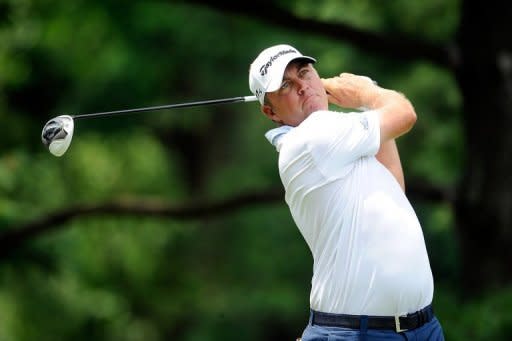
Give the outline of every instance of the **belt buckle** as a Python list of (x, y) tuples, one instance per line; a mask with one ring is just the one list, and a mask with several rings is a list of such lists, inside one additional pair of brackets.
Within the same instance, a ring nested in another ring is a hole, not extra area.
[(400, 322), (399, 318), (401, 317), (400, 315), (396, 315), (394, 316), (395, 320), (395, 331), (398, 333), (405, 332), (409, 330), (407, 329), (401, 329)]

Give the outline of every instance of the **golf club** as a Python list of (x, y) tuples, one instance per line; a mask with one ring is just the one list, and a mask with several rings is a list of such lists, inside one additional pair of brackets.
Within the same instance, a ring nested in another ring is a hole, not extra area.
[(154, 111), (168, 109), (222, 104), (244, 102), (251, 102), (257, 100), (256, 96), (243, 96), (239, 97), (227, 98), (192, 102), (164, 105), (120, 110), (94, 113), (71, 115), (61, 115), (51, 119), (44, 125), (41, 136), (43, 144), (47, 147), (52, 154), (56, 156), (61, 156), (67, 151), (72, 139), (74, 128), (74, 120), (79, 119), (85, 119), (101, 117), (107, 117), (138, 112)]

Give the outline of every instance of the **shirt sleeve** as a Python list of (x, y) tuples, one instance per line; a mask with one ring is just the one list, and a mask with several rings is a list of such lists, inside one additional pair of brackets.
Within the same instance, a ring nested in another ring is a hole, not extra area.
[(376, 155), (380, 147), (380, 113), (376, 110), (359, 113), (349, 113), (345, 114), (327, 111), (323, 112), (317, 112), (312, 123), (310, 139), (308, 139), (308, 148), (316, 164), (325, 176), (331, 176), (342, 175), (347, 172), (353, 163), (357, 160), (363, 157)]

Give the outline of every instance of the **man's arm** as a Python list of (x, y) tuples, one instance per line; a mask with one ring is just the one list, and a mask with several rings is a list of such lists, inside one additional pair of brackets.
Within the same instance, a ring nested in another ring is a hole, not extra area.
[(402, 168), (396, 142), (393, 138), (392, 140), (386, 141), (381, 143), (380, 149), (376, 155), (377, 160), (379, 160), (392, 174), (396, 179), (400, 185), (403, 191), (405, 192), (405, 182)]
[(330, 102), (339, 106), (349, 108), (359, 108), (364, 107), (370, 109), (377, 109), (380, 114), (380, 148), (376, 156), (379, 161), (393, 174), (403, 189), (405, 188), (403, 173), (395, 140), (398, 137), (408, 132), (412, 127), (416, 121), (416, 113), (411, 103), (401, 94), (395, 91), (381, 88), (375, 84), (367, 77), (344, 73), (343, 72), (340, 76), (322, 80), (329, 97)]

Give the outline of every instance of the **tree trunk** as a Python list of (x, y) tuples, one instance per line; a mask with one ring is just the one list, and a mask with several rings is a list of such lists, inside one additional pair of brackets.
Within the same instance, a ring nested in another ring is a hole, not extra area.
[(455, 207), (458, 233), (460, 238), (462, 268), (461, 281), (466, 294), (473, 294), (504, 285), (512, 282), (512, 194), (512, 134), (510, 130), (512, 126), (512, 54), (510, 34), (512, 30), (512, 10), (508, 1), (467, 1), (462, 4), (461, 13), (461, 21), (458, 38), (461, 54), (461, 64), (456, 73), (463, 99), (462, 114), (465, 126), (467, 158), (466, 165), (458, 190), (458, 196)]

